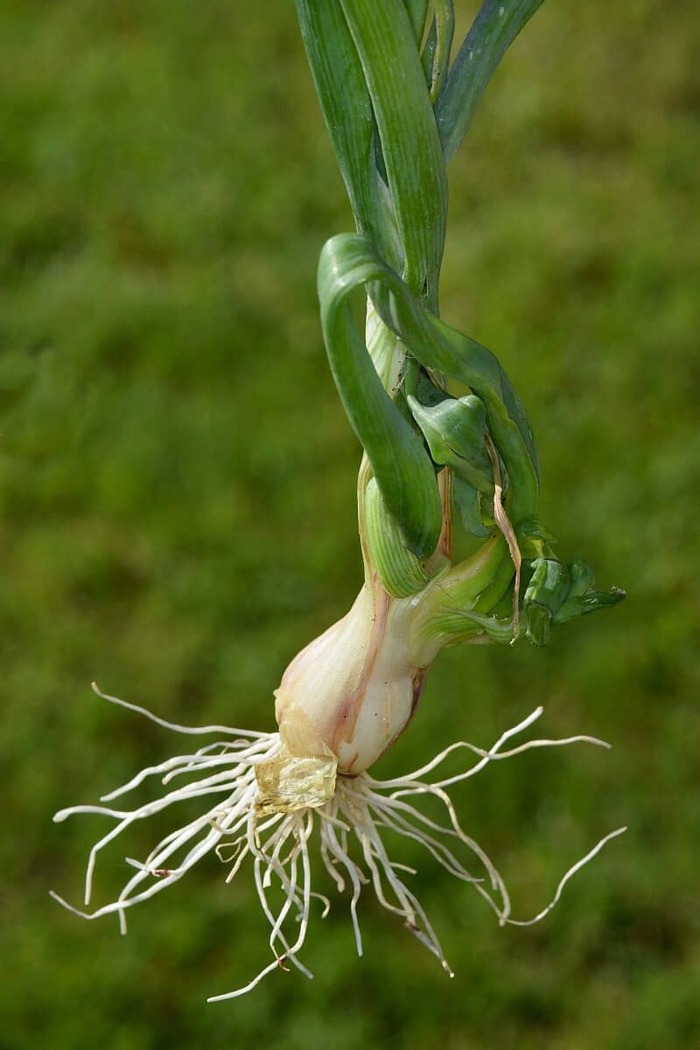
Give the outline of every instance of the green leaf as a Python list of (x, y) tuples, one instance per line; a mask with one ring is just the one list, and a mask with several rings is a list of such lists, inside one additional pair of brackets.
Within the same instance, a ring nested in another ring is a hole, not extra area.
[(435, 104), (442, 90), (448, 70), (455, 25), (454, 12), (452, 0), (433, 0), (434, 16), (430, 31), (422, 54), (422, 63), (427, 79), (431, 101)]
[(541, 647), (548, 643), (551, 624), (555, 614), (562, 604), (571, 586), (571, 577), (568, 567), (555, 559), (539, 558), (532, 562), (532, 576), (524, 594), (523, 607), (527, 621), (526, 635), (533, 645)]
[(376, 123), (398, 235), (404, 251), (403, 276), (411, 292), (426, 299), (436, 309), (438, 277), (444, 246), (447, 202), (447, 184), (444, 159), (436, 122), (421, 64), (419, 51), (408, 14), (401, 0), (340, 0), (362, 67)]
[(572, 584), (565, 600), (554, 615), (554, 623), (564, 623), (571, 619), (602, 609), (613, 607), (625, 599), (626, 593), (618, 588), (612, 588), (607, 592), (595, 591), (594, 586), (595, 582), (592, 569), (583, 560), (575, 559), (570, 565)]
[[(532, 517), (536, 510), (539, 487), (538, 461), (533, 436), (522, 405), (499, 361), (489, 350), (442, 322), (418, 303), (398, 274), (381, 260), (370, 242), (360, 235), (341, 235), (344, 265), (350, 265), (358, 281), (360, 272), (375, 306), (382, 318), (421, 365), (447, 379), (453, 379), (467, 385), (484, 403), (490, 435), (503, 461), (509, 478), (508, 511), (514, 526), (523, 518)], [(332, 238), (324, 248), (329, 260), (335, 252), (334, 244), (338, 238)]]
[(375, 163), (374, 122), (371, 102), (360, 60), (340, 4), (326, 0), (297, 0), (297, 12), (303, 41), (325, 123), (347, 191), (357, 228), (373, 237), (383, 255), (400, 266), (402, 257), (393, 248), (393, 236), (390, 229), (393, 220), (382, 192)]
[(535, 646), (543, 646), (547, 644), (552, 626), (598, 610), (615, 606), (626, 597), (625, 592), (615, 588), (608, 592), (595, 591), (592, 586), (594, 582), (593, 572), (587, 564), (579, 559), (574, 559), (568, 566), (552, 558), (539, 558), (532, 562), (533, 573), (525, 593), (523, 606), (527, 619), (527, 637)]
[(371, 553), (372, 560), (384, 588), (390, 595), (399, 598), (409, 597), (422, 591), (437, 574), (449, 567), (449, 561), (445, 556), (432, 558), (428, 565), (409, 550), (393, 517), (388, 511), (375, 477), (371, 478), (366, 488), (364, 504), (365, 526), (365, 538)]
[(467, 131), (479, 101), (505, 52), (524, 26), (542, 4), (543, 0), (485, 0), (464, 42), (450, 71), (444, 88), (436, 104), (436, 113), (445, 159), (449, 160), (458, 147)]
[(473, 536), (482, 538), (492, 535), (495, 528), (493, 520), (487, 521), (482, 508), (483, 502), (483, 494), (467, 481), (459, 477), (453, 477), (453, 494), (455, 503), (458, 507), (463, 525), (466, 531)]
[(535, 516), (519, 521), (517, 531), (517, 541), (523, 558), (535, 560), (541, 558), (554, 557), (553, 545), (555, 541), (555, 537)]
[(347, 300), (350, 294), (374, 278), (376, 266), (374, 253), (369, 260), (356, 252), (357, 234), (336, 236), (324, 246), (319, 263), (318, 283), (323, 333), (332, 373), (349, 420), (369, 459), (380, 490), (388, 509), (402, 533), (409, 549), (419, 558), (429, 555), (437, 545), (442, 523), (442, 507), (433, 465), (425, 450), (421, 439), (393, 402), (381, 382)]
[(437, 406), (423, 406), (416, 398), (409, 395), (407, 401), (413, 417), (421, 428), (435, 463), (451, 467), (458, 478), (462, 478), (480, 491), (492, 495), (494, 490), (493, 467), (486, 449), (486, 413), (483, 403), (474, 394), (457, 399), (445, 398)]
[(427, 0), (402, 0), (407, 13), (417, 46), (420, 46), (423, 37), (429, 4)]

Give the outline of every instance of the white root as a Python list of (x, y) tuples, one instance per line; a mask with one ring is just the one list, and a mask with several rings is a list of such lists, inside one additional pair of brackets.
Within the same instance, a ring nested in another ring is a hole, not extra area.
[[(501, 924), (526, 925), (539, 921), (556, 905), (568, 880), (625, 828), (611, 832), (564, 874), (550, 903), (530, 920), (512, 920), (510, 899), (502, 876), (479, 845), (462, 829), (446, 788), (475, 775), (491, 762), (515, 756), (531, 748), (584, 742), (607, 747), (602, 741), (581, 735), (557, 740), (530, 740), (504, 751), (502, 746), (541, 716), (541, 708), (504, 733), (488, 751), (466, 743), (452, 744), (427, 764), (404, 777), (380, 781), (365, 773), (353, 778), (338, 776), (334, 795), (320, 806), (275, 813), (261, 811), (256, 767), (277, 758), (282, 750), (279, 735), (245, 732), (212, 725), (203, 730), (168, 723), (137, 706), (99, 694), (182, 734), (223, 733), (227, 739), (145, 769), (124, 785), (104, 796), (106, 802), (130, 792), (150, 776), (159, 776), (165, 785), (175, 777), (190, 778), (160, 798), (128, 811), (93, 805), (77, 806), (59, 811), (54, 819), (59, 822), (76, 813), (101, 813), (117, 823), (90, 851), (85, 882), (85, 906), (89, 906), (96, 860), (102, 849), (129, 827), (177, 802), (200, 798), (207, 800), (203, 814), (164, 837), (143, 862), (127, 858), (134, 871), (116, 900), (89, 912), (74, 907), (53, 892), (52, 896), (69, 910), (89, 920), (116, 913), (122, 932), (126, 932), (126, 911), (182, 878), (203, 856), (213, 851), (230, 867), (227, 882), (237, 875), (250, 856), (259, 903), (270, 925), (269, 945), (274, 957), (248, 985), (210, 998), (210, 1002), (235, 998), (253, 989), (265, 976), (289, 963), (310, 979), (312, 975), (298, 957), (307, 937), (313, 898), (319, 898), (326, 915), (331, 903), (312, 889), (312, 839), (316, 839), (320, 861), (341, 894), (350, 888), (350, 913), (358, 954), (363, 954), (358, 909), (362, 888), (371, 884), (381, 906), (396, 915), (452, 976), (436, 933), (424, 909), (403, 878), (412, 870), (391, 860), (385, 839), (399, 835), (418, 843), (453, 877), (472, 884), (495, 912)], [(423, 779), (459, 748), (476, 754), (478, 761), (460, 773), (434, 782)], [(444, 808), (448, 823), (441, 824), (419, 810), (412, 800), (424, 795), (438, 800)], [(464, 850), (480, 863), (487, 878), (472, 873), (458, 854)]]

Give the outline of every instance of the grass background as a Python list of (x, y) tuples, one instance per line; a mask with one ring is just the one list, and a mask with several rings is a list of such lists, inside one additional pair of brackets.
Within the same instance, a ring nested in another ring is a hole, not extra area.
[[(602, 586), (625, 585), (631, 596), (619, 610), (560, 629), (547, 651), (479, 647), (446, 653), (434, 667), (416, 723), (381, 766), (385, 773), (411, 768), (458, 735), (483, 745), (542, 702), (546, 735), (587, 731), (607, 738), (615, 748), (529, 755), (494, 768), (458, 796), (465, 824), (501, 863), (521, 916), (539, 909), (564, 868), (610, 828), (626, 822), (630, 830), (569, 886), (558, 910), (537, 928), (500, 930), (480, 899), (422, 858), (417, 884), (458, 976), (453, 980), (369, 896), (362, 906), (367, 955), (357, 960), (344, 901), (313, 926), (304, 957), (317, 978), (278, 974), (242, 1001), (206, 1007), (204, 997), (244, 983), (267, 959), (264, 927), (249, 877), (227, 888), (215, 857), (161, 898), (134, 912), (127, 939), (110, 920), (85, 925), (48, 900), (50, 887), (78, 902), (86, 850), (104, 825), (89, 817), (53, 826), (53, 811), (99, 794), (178, 746), (167, 733), (96, 700), (89, 681), (176, 720), (273, 728), (271, 693), (292, 654), (347, 609), (361, 578), (354, 519), (354, 477), (359, 455), (328, 375), (317, 322), (314, 269), (323, 239), (350, 226), (348, 210), (320, 120), (289, 1), (247, 4), (221, 0), (5, 0), (0, 37), (0, 692), (4, 812), (1, 837), (0, 1046), (137, 1050), (179, 1047), (355, 1048), (360, 1046), (489, 1050), (687, 1050), (700, 1044), (700, 941), (697, 916), (700, 747), (697, 656), (698, 304), (699, 21), (695, 2), (549, 0), (508, 55), (451, 170), (450, 229), (443, 288), (443, 316), (498, 351), (529, 409), (544, 464), (543, 517), (560, 539), (559, 552), (589, 558)], [(103, 902), (123, 881), (125, 843), (104, 861), (98, 884)], [(146, 853), (154, 831), (133, 835), (128, 852)], [(464, 2), (457, 7), (465, 29), (475, 5)]]

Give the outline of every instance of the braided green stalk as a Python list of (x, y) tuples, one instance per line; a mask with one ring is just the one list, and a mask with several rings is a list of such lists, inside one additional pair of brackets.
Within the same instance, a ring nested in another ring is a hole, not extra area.
[[(440, 634), (443, 644), (476, 634), (512, 641), (522, 614), (532, 644), (546, 644), (551, 624), (619, 602), (623, 592), (597, 593), (589, 570), (585, 576), (587, 589), (581, 593), (581, 576), (555, 560), (549, 536), (538, 522), (539, 466), (533, 436), (521, 401), (495, 355), (439, 319), (439, 277), (444, 245), (447, 197), (446, 163), (466, 132), (478, 101), (506, 49), (542, 0), (486, 0), (450, 68), (448, 62), (454, 26), (451, 0), (297, 0), (300, 24), (321, 107), (350, 199), (357, 231), (332, 237), (321, 251), (318, 280), (322, 327), (330, 366), (348, 418), (366, 453), (358, 484), (360, 532), (368, 580), (377, 580), (394, 599), (418, 594), (425, 605), (422, 629), (428, 637)], [(485, 541), (487, 557), (477, 551), (466, 562), (446, 568), (453, 525)], [(365, 334), (359, 330), (349, 301), (358, 291), (364, 295), (367, 309)], [(471, 393), (460, 398), (448, 394), (454, 383)], [(440, 593), (430, 583), (440, 574)]]

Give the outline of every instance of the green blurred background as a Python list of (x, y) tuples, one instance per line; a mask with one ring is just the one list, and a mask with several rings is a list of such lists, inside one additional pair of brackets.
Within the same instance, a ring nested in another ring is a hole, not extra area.
[[(542, 702), (544, 736), (588, 732), (608, 738), (614, 748), (534, 753), (494, 767), (456, 795), (465, 825), (503, 866), (521, 917), (540, 909), (566, 866), (614, 826), (630, 828), (567, 888), (559, 908), (537, 928), (501, 930), (479, 897), (418, 854), (418, 887), (457, 975), (451, 982), (427, 953), (368, 897), (361, 904), (366, 956), (356, 959), (345, 901), (314, 921), (303, 958), (317, 978), (275, 974), (242, 1001), (206, 1006), (205, 996), (244, 984), (267, 960), (266, 932), (248, 872), (227, 887), (216, 857), (132, 916), (130, 935), (121, 939), (112, 920), (84, 924), (48, 899), (50, 887), (79, 903), (86, 850), (107, 825), (89, 816), (53, 826), (56, 808), (91, 801), (134, 771), (179, 750), (182, 741), (93, 697), (90, 681), (176, 720), (273, 728), (272, 691), (292, 654), (346, 610), (361, 580), (353, 501), (358, 452), (328, 374), (317, 322), (314, 269), (323, 239), (351, 225), (343, 191), (320, 120), (289, 0), (253, 4), (232, 0), (4, 0), (0, 38), (1, 754), (3, 777), (0, 1046), (137, 1050), (180, 1047), (353, 1048), (362, 1046), (486, 1050), (689, 1050), (700, 1045), (700, 939), (698, 935), (700, 734), (697, 641), (699, 205), (700, 18), (695, 0), (548, 0), (507, 57), (451, 170), (451, 208), (442, 315), (497, 351), (529, 408), (544, 464), (543, 517), (559, 538), (559, 553), (591, 560), (601, 586), (625, 585), (630, 597), (620, 609), (558, 629), (549, 649), (466, 647), (440, 657), (414, 725), (376, 772), (407, 771), (458, 736), (485, 745)], [(98, 902), (106, 902), (125, 878), (123, 856), (147, 853), (156, 830), (145, 828), (107, 855), (98, 876)], [(460, 25), (465, 29), (477, 5), (461, 2)]]

